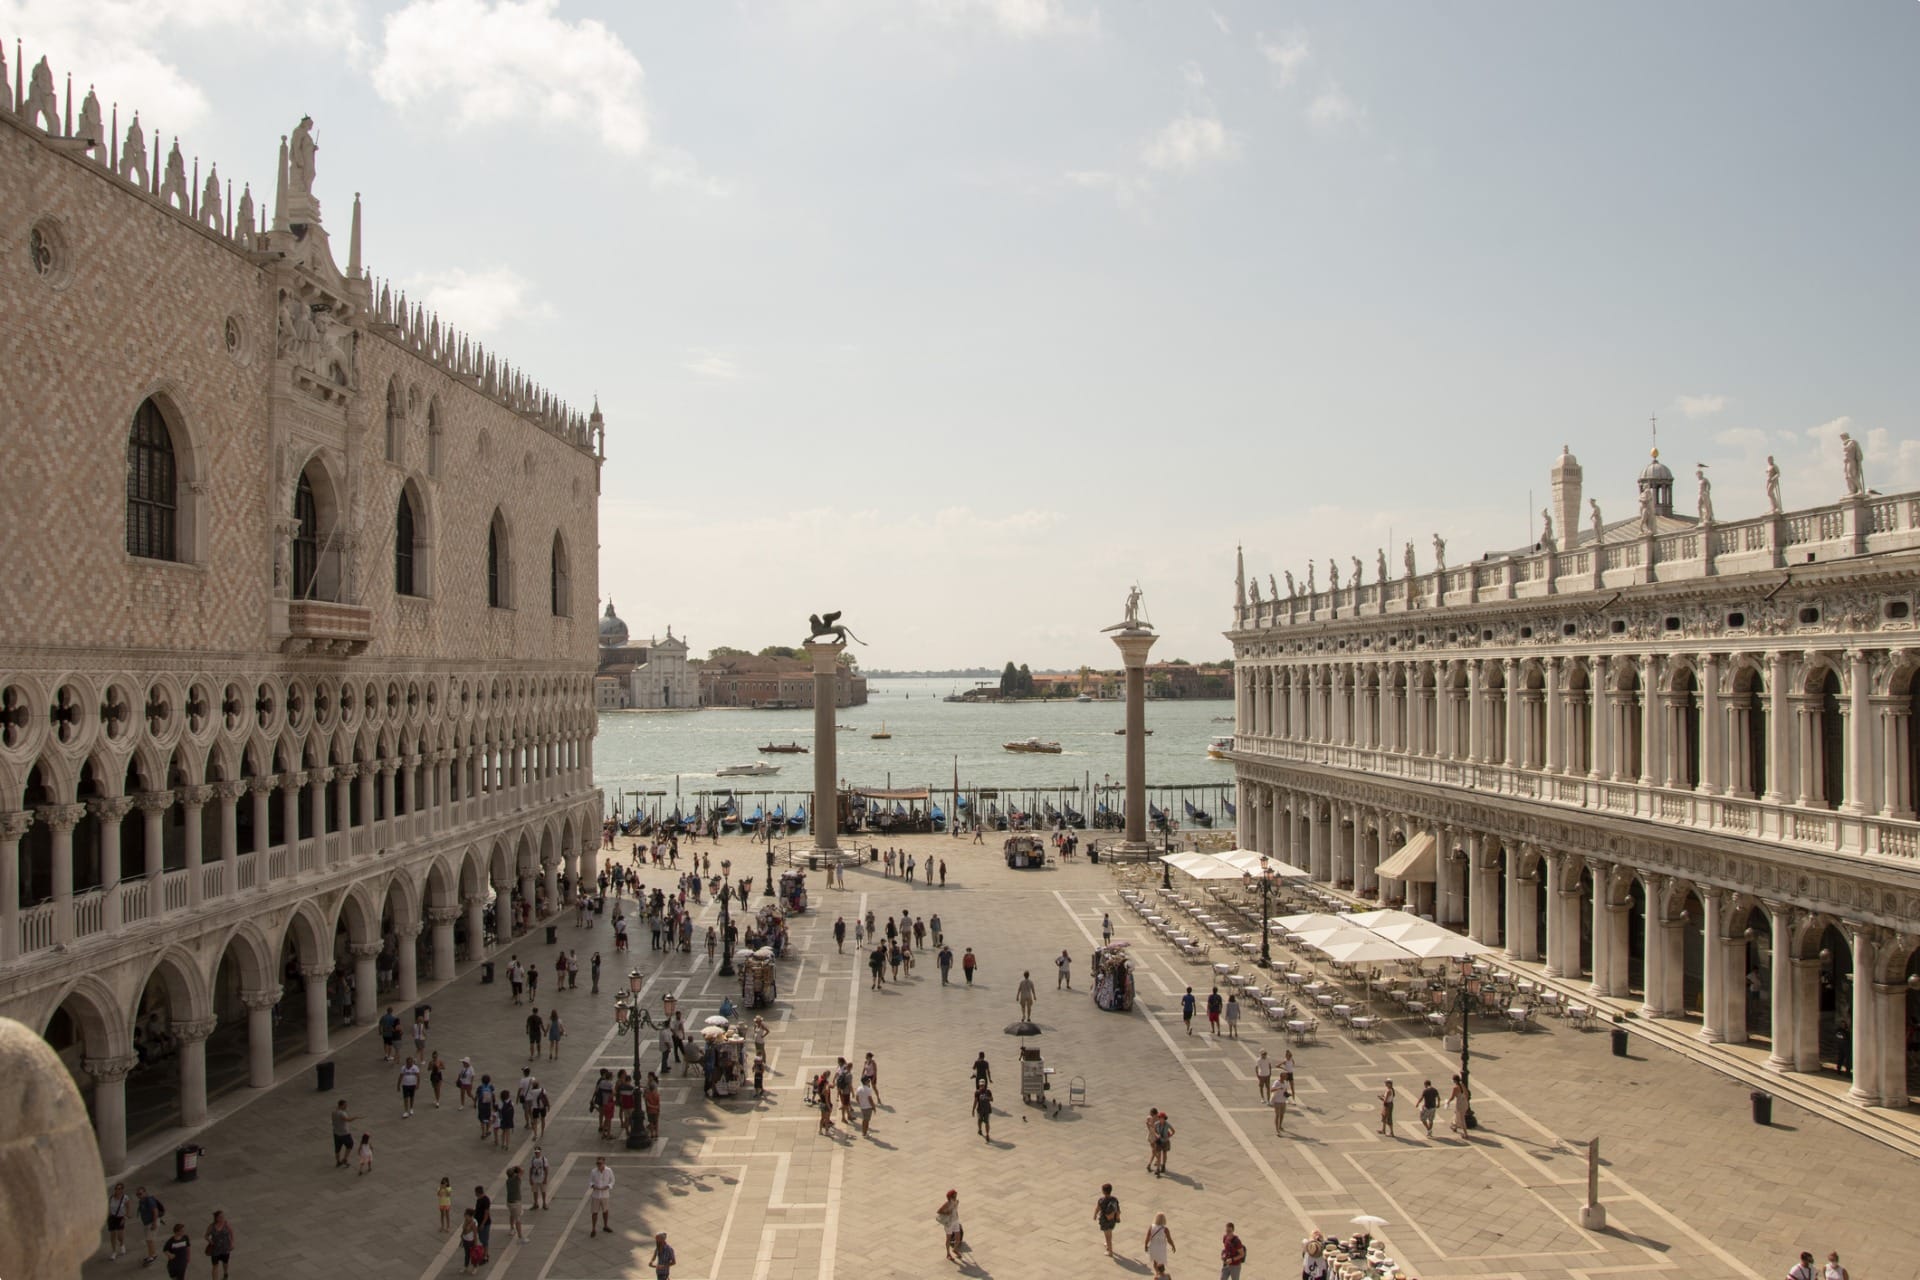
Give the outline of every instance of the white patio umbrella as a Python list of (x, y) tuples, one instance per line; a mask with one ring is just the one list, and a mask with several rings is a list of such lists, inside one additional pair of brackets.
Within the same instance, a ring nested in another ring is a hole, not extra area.
[(1355, 1217), (1349, 1221), (1353, 1224), (1371, 1228), (1389, 1225), (1388, 1220), (1375, 1215), (1364, 1214)]
[(1353, 924), (1380, 932), (1385, 936), (1392, 936), (1387, 930), (1421, 926), (1428, 923), (1418, 916), (1396, 909), (1378, 909), (1356, 913), (1348, 918)]
[(1286, 933), (1295, 934), (1318, 925), (1331, 924), (1343, 926), (1347, 924), (1348, 918), (1317, 912), (1308, 912), (1273, 918), (1270, 924)]
[[(1346, 933), (1330, 935), (1311, 945), (1335, 962), (1365, 964), (1412, 961), (1417, 958), (1408, 950), (1367, 930), (1353, 929)], [(1367, 1003), (1370, 1008), (1372, 975), (1369, 969), (1366, 980)]]
[(1463, 936), (1447, 932), (1436, 934), (1422, 934), (1405, 936), (1397, 940), (1397, 944), (1422, 959), (1453, 959), (1490, 953), (1493, 949)]
[(1239, 880), (1243, 874), (1240, 870), (1211, 855), (1191, 852), (1165, 856), (1161, 860), (1187, 876), (1201, 880)]
[(1260, 874), (1262, 859), (1265, 858), (1265, 869), (1279, 879), (1288, 880), (1303, 880), (1311, 877), (1308, 872), (1289, 863), (1249, 850), (1235, 849), (1213, 855), (1226, 862), (1254, 874)]

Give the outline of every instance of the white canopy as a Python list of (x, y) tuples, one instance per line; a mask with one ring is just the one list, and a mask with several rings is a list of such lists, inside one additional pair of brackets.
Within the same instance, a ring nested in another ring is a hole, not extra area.
[(1453, 959), (1490, 953), (1491, 948), (1460, 935), (1444, 931), (1439, 933), (1408, 935), (1397, 940), (1397, 944), (1422, 959)]
[(1340, 927), (1350, 926), (1351, 918), (1316, 912), (1308, 912), (1274, 918), (1270, 923), (1284, 932), (1291, 934), (1301, 932), (1318, 926), (1329, 925)]
[(1365, 930), (1355, 930), (1332, 936), (1310, 944), (1331, 960), (1349, 963), (1374, 963), (1412, 960), (1417, 957), (1397, 944)]
[(1377, 866), (1376, 873), (1380, 878), (1433, 884), (1436, 880), (1435, 857), (1435, 841), (1432, 833), (1423, 831), (1415, 834), (1392, 856)]
[(1307, 871), (1269, 856), (1250, 850), (1234, 849), (1213, 855), (1221, 860), (1252, 874), (1260, 874), (1264, 860), (1265, 870), (1279, 879), (1290, 880), (1302, 880), (1310, 878)]
[(1398, 941), (1413, 937), (1438, 935), (1453, 936), (1448, 929), (1422, 918), (1399, 910), (1378, 910), (1356, 914), (1351, 918), (1351, 922), (1389, 939)]
[(1182, 873), (1199, 880), (1236, 880), (1242, 878), (1242, 871), (1209, 854), (1184, 852), (1177, 854), (1163, 856), (1161, 860)]

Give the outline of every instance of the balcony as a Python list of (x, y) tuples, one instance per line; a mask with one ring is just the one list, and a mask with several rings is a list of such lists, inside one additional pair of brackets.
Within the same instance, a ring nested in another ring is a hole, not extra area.
[(314, 600), (293, 600), (288, 603), (288, 634), (282, 643), (283, 650), (290, 654), (310, 654), (340, 657), (353, 656), (365, 651), (371, 641), (372, 611), (366, 606)]

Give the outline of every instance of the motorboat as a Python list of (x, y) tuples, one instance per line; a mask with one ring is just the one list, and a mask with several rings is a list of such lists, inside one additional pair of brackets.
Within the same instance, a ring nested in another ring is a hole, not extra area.
[(1207, 754), (1210, 759), (1226, 761), (1234, 746), (1234, 735), (1217, 735), (1210, 740), (1207, 749)]
[[(1126, 736), (1128, 731), (1125, 727), (1114, 729), (1113, 733), (1117, 736)], [(1155, 731), (1150, 728), (1144, 730), (1145, 736), (1152, 736)]]
[(762, 777), (774, 775), (780, 772), (780, 766), (764, 762), (751, 762), (742, 764), (724, 766), (716, 770), (716, 777)]
[(1096, 700), (1089, 694), (1081, 693), (1075, 699), (1075, 703), (1090, 704)]
[(1021, 753), (1061, 754), (1063, 750), (1062, 745), (1057, 741), (1044, 741), (1034, 736), (1025, 740), (1003, 743), (1003, 749), (1010, 752)]
[(787, 744), (778, 744), (770, 743), (757, 749), (762, 753), (789, 754), (809, 754), (810, 748), (794, 741)]
[(875, 740), (890, 740), (893, 735), (886, 729), (885, 720), (879, 730), (870, 734), (870, 739)]

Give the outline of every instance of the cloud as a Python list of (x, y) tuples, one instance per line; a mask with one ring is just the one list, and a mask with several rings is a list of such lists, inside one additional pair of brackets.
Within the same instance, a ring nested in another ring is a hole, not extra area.
[(376, 92), (393, 107), (448, 112), (457, 128), (531, 118), (550, 124), (586, 127), (603, 147), (631, 156), (644, 150), (649, 138), (640, 61), (618, 36), (594, 19), (570, 21), (556, 15), (557, 0), (412, 0), (385, 18), (380, 59), (371, 72)]
[(1133, 207), (1151, 193), (1153, 187), (1146, 179), (1107, 170), (1069, 170), (1063, 176), (1063, 180), (1073, 186), (1089, 190), (1103, 190), (1112, 194), (1117, 204), (1124, 208)]
[(1291, 85), (1311, 57), (1311, 49), (1305, 37), (1298, 33), (1287, 33), (1271, 38), (1263, 32), (1256, 37), (1256, 48), (1275, 69), (1277, 81), (1282, 86)]
[(549, 305), (532, 301), (532, 283), (510, 268), (502, 266), (476, 271), (459, 269), (414, 275), (401, 282), (410, 299), (423, 303), (429, 312), (438, 312), (443, 319), (476, 336), (484, 336), (519, 318), (550, 319), (554, 313)]
[(1703, 394), (1699, 395), (1681, 395), (1677, 398), (1676, 405), (1683, 414), (1691, 419), (1717, 414), (1724, 410), (1730, 402), (1729, 397), (1721, 394)]
[(205, 120), (211, 108), (207, 97), (163, 52), (168, 38), (190, 34), (197, 40), (231, 29), (263, 43), (298, 43), (304, 50), (340, 51), (355, 57), (363, 48), (358, 5), (351, 0), (325, 6), (298, 3), (294, 0), (97, 0), (83, 4), (68, 0), (0, 0), (0, 31), (22, 38), (28, 70), (44, 55), (63, 90), (67, 73), (73, 73), (77, 95), (96, 87), (105, 113), (118, 102), (123, 130), (137, 110), (153, 147), (153, 129), (160, 127), (168, 138)]
[(657, 146), (651, 149), (647, 173), (649, 184), (653, 189), (688, 191), (713, 199), (725, 199), (733, 193), (732, 184), (704, 173), (691, 155), (676, 147)]
[(1099, 31), (1098, 13), (1094, 9), (1074, 10), (1060, 0), (919, 0), (919, 9), (940, 22), (955, 24), (984, 22), (1004, 33), (1022, 39), (1042, 37), (1090, 35)]
[(738, 381), (743, 372), (737, 362), (711, 351), (694, 352), (684, 366), (689, 371), (704, 379), (718, 381)]
[(1222, 35), (1232, 36), (1232, 29), (1227, 19), (1216, 9), (1209, 8), (1208, 12), (1211, 19)]
[(1329, 81), (1313, 99), (1307, 113), (1310, 122), (1316, 127), (1331, 130), (1362, 119), (1363, 111), (1341, 88), (1336, 82)]
[(1141, 162), (1149, 168), (1161, 172), (1191, 172), (1215, 163), (1231, 159), (1238, 154), (1239, 144), (1215, 115), (1186, 112), (1154, 133), (1142, 144), (1139, 155)]

